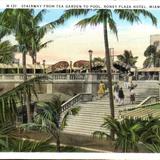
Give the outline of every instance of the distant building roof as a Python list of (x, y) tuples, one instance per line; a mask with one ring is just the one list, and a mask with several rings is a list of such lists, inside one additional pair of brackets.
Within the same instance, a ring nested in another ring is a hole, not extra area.
[(75, 62), (74, 61), (73, 67), (80, 67), (78, 68), (88, 67), (89, 65), (89, 61), (85, 60), (79, 60)]

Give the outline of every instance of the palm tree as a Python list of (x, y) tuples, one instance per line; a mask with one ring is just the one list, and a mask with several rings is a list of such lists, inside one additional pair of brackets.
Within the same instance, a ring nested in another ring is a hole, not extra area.
[(145, 49), (144, 55), (146, 58), (143, 64), (144, 68), (151, 67), (151, 66), (155, 67), (159, 67), (160, 66), (159, 61), (160, 63), (160, 52), (158, 51), (157, 50), (157, 46), (153, 45), (149, 45), (146, 50)]
[[(124, 119), (120, 121), (117, 120), (112, 118), (113, 117), (106, 117), (105, 119), (104, 117), (104, 122), (102, 125), (102, 127), (106, 128), (108, 130), (113, 130), (115, 134), (115, 150), (119, 149), (121, 150), (122, 148), (122, 152), (129, 152), (134, 151), (138, 152), (138, 142), (140, 142), (140, 135), (139, 137), (141, 130), (142, 126), (139, 120), (129, 119)], [(113, 138), (106, 132), (96, 131), (92, 134), (95, 136), (110, 138)]]
[(8, 41), (4, 41), (0, 42), (0, 63), (3, 63), (8, 64), (13, 62), (14, 53), (16, 50), (16, 46), (12, 46), (10, 42)]
[(138, 57), (136, 56), (134, 57), (131, 51), (125, 50), (123, 54), (124, 55), (118, 55), (117, 57), (119, 62), (126, 64), (131, 67), (135, 67), (135, 63), (137, 62)]
[[(24, 77), (24, 81), (28, 80), (27, 79), (26, 64), (26, 55), (29, 51), (31, 54), (31, 51), (34, 47), (32, 47), (34, 43), (36, 42), (32, 40), (36, 38), (32, 36), (37, 36), (37, 34), (33, 34), (33, 33), (36, 29), (38, 24), (42, 19), (43, 18), (42, 16), (44, 12), (44, 10), (42, 10), (38, 13), (36, 17), (34, 16), (34, 10), (32, 9), (7, 9), (3, 11), (1, 18), (1, 26), (4, 26), (12, 31), (10, 32), (13, 33), (18, 43), (18, 51), (22, 53), (23, 73)], [(57, 23), (51, 22), (41, 27), (38, 35), (42, 38), (47, 31), (54, 28)], [(32, 121), (30, 113), (30, 101), (28, 96), (26, 95), (24, 95), (25, 99), (25, 103), (27, 110), (27, 118), (28, 122), (31, 122)], [(38, 47), (35, 47), (36, 49), (32, 53), (36, 53)], [(42, 45), (38, 48), (40, 49), (40, 47), (44, 47), (46, 45)], [(37, 45), (40, 45), (40, 41), (39, 40)], [(32, 41), (33, 43), (31, 44), (30, 42)], [(40, 34), (43, 35), (43, 36), (40, 36)]]
[[(26, 43), (29, 30), (32, 23), (31, 24), (32, 14), (32, 10), (16, 9), (17, 10), (11, 9), (7, 9), (3, 11), (1, 18), (1, 26), (3, 26), (8, 27), (15, 36), (16, 39), (18, 43), (18, 49), (22, 54), (23, 71), (24, 81), (28, 80), (27, 79), (26, 64), (26, 55), (28, 51), (26, 47)], [(29, 100), (27, 95), (24, 95), (25, 99), (25, 103), (27, 110), (27, 116), (29, 123), (31, 120), (30, 111), (30, 107)]]
[(29, 38), (27, 42), (28, 42), (27, 44), (29, 51), (29, 55), (30, 55), (32, 59), (32, 63), (35, 64), (36, 62), (37, 56), (37, 52), (38, 52), (42, 49), (46, 47), (48, 46), (46, 45), (52, 42), (52, 40), (47, 41), (43, 43), (41, 41), (49, 30), (53, 28), (56, 23), (57, 22), (51, 22), (46, 24), (42, 26), (38, 25), (42, 22), (43, 18), (44, 14), (45, 16), (46, 10), (41, 10), (41, 11), (37, 13), (39, 14), (33, 15), (32, 24), (31, 28), (30, 29)]
[(35, 123), (40, 124), (41, 128), (43, 128), (44, 129), (54, 137), (55, 137), (56, 141), (56, 149), (59, 153), (60, 151), (60, 140), (61, 132), (65, 127), (67, 125), (67, 121), (68, 117), (70, 114), (74, 115), (78, 113), (79, 109), (77, 106), (77, 108), (73, 108), (69, 109), (68, 110), (64, 112), (62, 107), (61, 106), (63, 102), (59, 96), (55, 96), (50, 102), (38, 102), (37, 105), (37, 115), (33, 118), (35, 118)]
[(93, 64), (94, 67), (99, 66), (104, 66), (104, 61), (106, 61), (102, 58), (100, 57), (96, 57), (92, 60)]
[(146, 144), (148, 143), (149, 144), (160, 144), (160, 121), (159, 117), (150, 117), (146, 120), (143, 120), (142, 123), (143, 127), (141, 137), (141, 141)]
[(81, 27), (85, 27), (88, 25), (96, 26), (100, 24), (103, 24), (104, 35), (104, 39), (105, 55), (106, 62), (105, 64), (107, 68), (109, 93), (110, 103), (111, 116), (114, 118), (114, 105), (112, 87), (112, 80), (111, 67), (109, 50), (108, 33), (108, 29), (109, 29), (118, 36), (117, 35), (118, 33), (116, 25), (116, 23), (113, 17), (113, 13), (117, 15), (118, 15), (119, 19), (129, 21), (131, 24), (135, 22), (140, 22), (140, 20), (139, 16), (142, 15), (142, 16), (150, 18), (153, 24), (156, 25), (157, 25), (157, 20), (149, 11), (145, 10), (130, 10), (124, 9), (126, 10), (118, 9), (113, 10), (103, 9), (96, 10), (88, 9), (73, 9), (69, 10), (66, 10), (63, 15), (59, 18), (59, 22), (63, 23), (71, 17), (77, 17), (81, 15), (85, 16), (89, 13), (92, 12), (92, 15), (88, 18), (86, 18), (78, 22), (77, 25)]
[(40, 84), (41, 77), (37, 77), (35, 78), (34, 78), (22, 83), (16, 87), (11, 90), (6, 92), (0, 96), (0, 124), (3, 123), (5, 123), (7, 121), (15, 125), (17, 114), (18, 107), (23, 106), (23, 102), (25, 97), (23, 96), (24, 92), (29, 98), (31, 95), (36, 97), (37, 98), (38, 98), (36, 92), (36, 84)]

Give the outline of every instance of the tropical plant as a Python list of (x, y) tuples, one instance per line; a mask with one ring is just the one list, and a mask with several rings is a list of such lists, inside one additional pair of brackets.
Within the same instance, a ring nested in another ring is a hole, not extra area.
[(46, 10), (41, 10), (41, 11), (37, 13), (39, 14), (33, 15), (32, 24), (32, 26), (31, 26), (29, 34), (29, 38), (27, 42), (27, 47), (29, 51), (29, 55), (30, 55), (32, 59), (32, 63), (35, 64), (36, 62), (37, 56), (37, 52), (38, 52), (42, 49), (48, 46), (47, 45), (47, 44), (52, 42), (52, 40), (50, 40), (46, 42), (42, 43), (41, 41), (49, 30), (54, 28), (54, 27), (56, 23), (57, 22), (51, 22), (46, 24), (42, 26), (38, 25), (42, 22), (43, 18), (44, 14), (45, 16)]
[[(138, 143), (140, 140), (140, 133), (142, 126), (139, 120), (129, 119), (124, 119), (120, 121), (117, 120), (112, 118), (113, 117), (106, 117), (104, 122), (102, 125), (102, 127), (106, 128), (108, 130), (113, 130), (115, 134), (115, 150), (122, 149), (123, 152), (129, 152), (134, 151), (138, 152)], [(110, 135), (106, 132), (96, 131), (92, 134), (95, 136), (99, 136), (102, 137), (111, 138)]]
[(105, 66), (105, 62), (104, 58), (99, 57), (95, 57), (92, 62), (93, 63), (92, 66), (93, 64), (93, 69), (95, 70), (98, 69), (96, 70), (101, 69)]
[(160, 65), (160, 51), (157, 50), (157, 46), (155, 45), (149, 45), (146, 50), (145, 49), (144, 55), (146, 58), (144, 62), (143, 63), (144, 68), (151, 67), (151, 66), (155, 67), (159, 67)]
[[(31, 55), (31, 52), (35, 54), (38, 49), (37, 50), (38, 47), (36, 46), (40, 46), (40, 40), (38, 40), (38, 45), (36, 42), (37, 38), (33, 36), (39, 36), (40, 39), (44, 36), (47, 31), (54, 28), (56, 23), (52, 22), (45, 25), (40, 28), (38, 27), (38, 23), (42, 20), (43, 16), (44, 10), (42, 10), (36, 15), (38, 16), (34, 16), (34, 10), (32, 9), (5, 9), (2, 14), (1, 18), (0, 25), (7, 28), (14, 34), (16, 39), (18, 43), (18, 51), (22, 53), (23, 73), (24, 81), (28, 80), (27, 79), (26, 64), (26, 54), (29, 52)], [(28, 122), (31, 122), (32, 120), (30, 114), (30, 100), (28, 96), (24, 94), (27, 111), (27, 118)], [(43, 43), (39, 49), (43, 46), (45, 46)], [(39, 33), (38, 35), (36, 34)]]
[(0, 151), (7, 152), (5, 151), (12, 152), (34, 152), (51, 151), (53, 146), (49, 145), (50, 139), (48, 139), (41, 141), (32, 140), (32, 141), (26, 139), (16, 138), (14, 134), (15, 129), (16, 131), (15, 125), (14, 125), (10, 123), (4, 122), (6, 123), (0, 124)]
[(136, 56), (134, 57), (131, 51), (125, 50), (123, 54), (124, 55), (118, 55), (117, 58), (119, 62), (129, 65), (131, 67), (135, 67), (135, 63), (137, 62), (138, 57)]
[(45, 140), (35, 141), (37, 140), (17, 139), (19, 138), (17, 138), (10, 138), (9, 140), (9, 144), (7, 150), (7, 151), (14, 152), (51, 152), (53, 149), (51, 145), (49, 144), (50, 140), (50, 138)]
[(146, 149), (147, 147), (147, 150), (153, 153), (160, 153), (160, 144), (146, 144), (144, 145)]
[(8, 122), (4, 122), (6, 123), (0, 123), (0, 151), (2, 151), (7, 150), (7, 149), (9, 145), (9, 139), (8, 135), (10, 131), (12, 131), (15, 127), (11, 124)]
[(12, 63), (14, 59), (13, 60), (14, 56), (14, 52), (16, 51), (16, 46), (12, 46), (10, 42), (8, 41), (3, 41), (1, 42), (0, 43), (0, 63), (4, 63), (7, 64)]
[(62, 105), (63, 101), (61, 100), (60, 96), (54, 96), (50, 102), (38, 102), (37, 105), (37, 114), (34, 118), (35, 123), (39, 126), (40, 126), (40, 128), (45, 130), (53, 136), (56, 140), (56, 149), (59, 153), (60, 149), (60, 140), (61, 132), (65, 127), (67, 124), (67, 120), (69, 115), (75, 115), (78, 113), (79, 109), (79, 107), (73, 108), (68, 109), (67, 111), (63, 111)]
[(150, 117), (146, 120), (142, 120), (142, 123), (141, 124), (143, 125), (141, 133), (141, 140), (143, 143), (150, 144), (160, 144), (160, 119), (157, 117)]
[(17, 108), (24, 105), (24, 99), (25, 97), (23, 95), (25, 92), (27, 96), (30, 97), (32, 96), (30, 95), (37, 97), (36, 90), (36, 85), (40, 85), (40, 81), (42, 77), (36, 77), (22, 83), (16, 87), (12, 89), (11, 90), (6, 92), (0, 96), (0, 124), (5, 122), (8, 121), (14, 124), (15, 124), (15, 122), (17, 114)]
[[(114, 119), (114, 105), (112, 87), (112, 80), (111, 67), (109, 50), (108, 33), (108, 29), (109, 29), (118, 36), (117, 35), (118, 33), (115, 20), (114, 21), (113, 14), (114, 14), (118, 15), (119, 19), (128, 21), (132, 24), (135, 22), (140, 22), (140, 15), (150, 18), (153, 24), (156, 25), (157, 25), (157, 21), (156, 17), (152, 15), (149, 11), (140, 9), (138, 10), (117, 9), (113, 10), (103, 9), (96, 10), (90, 9), (73, 9), (69, 10), (66, 10), (63, 15), (59, 18), (59, 22), (63, 23), (71, 17), (77, 17), (81, 15), (85, 16), (89, 13), (92, 12), (92, 14), (88, 17), (81, 20), (76, 24), (81, 27), (85, 27), (88, 25), (96, 26), (103, 23), (104, 39), (105, 55), (107, 72), (108, 78), (108, 83), (109, 93), (110, 105), (111, 115)], [(111, 132), (112, 136), (113, 138), (113, 132)]]
[(121, 150), (124, 152), (133, 152), (131, 151), (138, 152), (139, 150), (139, 146), (141, 146), (152, 152), (158, 152), (158, 151), (160, 144), (160, 119), (158, 118), (152, 117), (148, 117), (148, 119), (136, 118), (138, 119), (128, 118), (122, 119), (120, 120), (114, 119), (111, 117), (105, 117), (104, 120), (104, 124), (103, 122), (102, 127), (106, 128), (106, 132), (99, 131), (95, 131), (93, 134), (93, 136), (97, 136), (100, 138), (106, 137), (107, 138), (111, 138), (111, 137), (108, 132), (112, 129), (114, 131), (115, 135), (115, 139), (114, 143), (115, 147), (115, 150)]

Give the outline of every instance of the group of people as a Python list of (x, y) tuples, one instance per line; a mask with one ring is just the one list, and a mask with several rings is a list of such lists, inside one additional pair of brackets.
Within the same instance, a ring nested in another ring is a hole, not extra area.
[[(119, 105), (124, 105), (124, 99), (125, 97), (124, 92), (122, 86), (121, 88), (117, 82), (116, 82), (113, 87), (114, 94), (114, 98), (115, 100), (118, 104)], [(130, 103), (132, 103), (132, 105), (135, 101), (135, 95), (134, 88), (138, 85), (134, 85), (131, 81), (131, 83), (127, 85), (128, 90), (129, 88), (130, 94)], [(99, 98), (101, 98), (107, 93), (107, 89), (103, 81), (101, 81), (98, 88), (98, 94)]]
[(132, 75), (133, 74), (129, 73), (128, 74), (124, 76), (124, 86), (125, 88), (129, 88), (131, 86), (132, 80)]
[[(124, 105), (124, 99), (125, 97), (122, 87), (119, 86), (118, 83), (115, 83), (114, 86), (113, 91), (114, 89), (114, 96), (116, 103), (117, 101), (119, 105)], [(132, 105), (135, 101), (135, 95), (134, 88), (138, 85), (134, 85), (131, 81), (130, 85), (129, 83), (127, 87), (129, 90), (130, 102)]]

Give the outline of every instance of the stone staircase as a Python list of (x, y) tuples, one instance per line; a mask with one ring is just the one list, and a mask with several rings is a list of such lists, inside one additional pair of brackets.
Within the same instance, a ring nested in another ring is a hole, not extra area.
[[(81, 102), (75, 105), (80, 106), (80, 110), (77, 116), (69, 116), (67, 124), (68, 124), (64, 130), (65, 133), (81, 135), (86, 135), (91, 136), (94, 131), (106, 131), (106, 129), (105, 129), (100, 126), (102, 125), (104, 121), (104, 117), (107, 115), (111, 115), (110, 114), (109, 98), (107, 95), (100, 99), (94, 97), (92, 101), (88, 102)], [(157, 83), (153, 84), (143, 83), (135, 83), (138, 85), (136, 89), (135, 88), (136, 98), (136, 103), (134, 104), (130, 104), (129, 93), (129, 91), (126, 87), (125, 89), (122, 85), (124, 84), (120, 84), (123, 88), (125, 96), (125, 104), (122, 106), (118, 106), (117, 102), (116, 104), (115, 102), (115, 118), (118, 118), (119, 114), (119, 111), (122, 110), (132, 108), (134, 107), (146, 98), (151, 95), (158, 95), (159, 91), (157, 87)]]
[[(67, 123), (69, 123), (68, 124), (64, 130), (64, 132), (73, 134), (92, 135), (93, 132), (96, 131), (105, 131), (105, 129), (100, 126), (104, 123), (104, 118), (106, 115), (110, 115), (109, 100), (108, 96), (106, 96), (101, 99), (94, 99), (93, 101), (89, 102), (82, 102), (76, 105), (79, 106), (80, 106), (80, 110), (77, 116), (70, 116)], [(121, 106), (115, 105), (115, 117), (117, 118), (120, 110), (127, 109), (133, 107), (133, 105), (129, 104), (129, 99), (127, 99), (124, 106)]]

